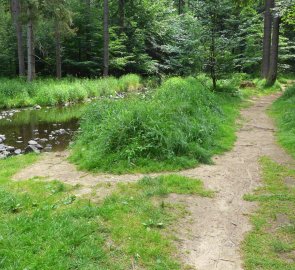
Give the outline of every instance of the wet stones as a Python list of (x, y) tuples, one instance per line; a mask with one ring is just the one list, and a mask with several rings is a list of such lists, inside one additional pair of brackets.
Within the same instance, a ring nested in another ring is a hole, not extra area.
[[(11, 146), (3, 145), (5, 144), (0, 144), (0, 159), (3, 159), (13, 155), (19, 155), (23, 152), (19, 149), (16, 150), (15, 147)], [(17, 151), (18, 150), (20, 151)]]
[(28, 145), (25, 150), (25, 152), (24, 150), (25, 154), (34, 152), (35, 153), (39, 154), (40, 153), (40, 149), (39, 149), (34, 145)]
[(5, 135), (0, 135), (0, 144), (4, 142), (6, 139)]
[(11, 121), (10, 117), (11, 119), (14, 115), (16, 113), (20, 112), (20, 110), (10, 110), (8, 111), (1, 111), (0, 114), (0, 120), (5, 119), (9, 121)]
[(36, 105), (32, 108), (36, 110), (41, 110), (43, 108), (39, 105)]

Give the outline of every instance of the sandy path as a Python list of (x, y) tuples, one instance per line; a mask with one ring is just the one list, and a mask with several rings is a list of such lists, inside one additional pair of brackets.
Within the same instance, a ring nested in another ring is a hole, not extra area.
[[(242, 260), (239, 249), (245, 233), (251, 229), (248, 216), (254, 209), (255, 205), (243, 200), (243, 195), (250, 192), (260, 184), (260, 170), (258, 161), (260, 157), (266, 155), (278, 162), (293, 164), (293, 160), (276, 144), (274, 133), (274, 125), (266, 114), (267, 108), (279, 95), (273, 95), (253, 100), (253, 106), (241, 111), (244, 120), (244, 124), (237, 134), (238, 139), (233, 150), (221, 156), (214, 158), (215, 165), (203, 165), (193, 169), (179, 172), (183, 175), (202, 179), (206, 187), (218, 191), (213, 199), (207, 198), (186, 197), (185, 201), (188, 203), (191, 215), (179, 224), (178, 236), (181, 255), (184, 264), (190, 265), (193, 269), (206, 270), (218, 269), (223, 270), (237, 270), (242, 269)], [(43, 156), (40, 161), (22, 171), (15, 176), (15, 180), (24, 180), (36, 176), (60, 180), (70, 184), (82, 184), (83, 188), (80, 193), (89, 193), (93, 187), (100, 183), (110, 182), (135, 181), (141, 178), (141, 174), (131, 175), (95, 175), (77, 171), (75, 167), (66, 161), (67, 153), (56, 154), (52, 153)]]

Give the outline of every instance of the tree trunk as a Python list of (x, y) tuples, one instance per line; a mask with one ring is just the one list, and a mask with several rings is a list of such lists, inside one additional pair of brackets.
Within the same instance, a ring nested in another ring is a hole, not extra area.
[(21, 10), (20, 1), (18, 0), (11, 0), (11, 7), (12, 15), (16, 31), (17, 40), (18, 54), (18, 62), (19, 76), (23, 77), (24, 75), (25, 77), (25, 64), (23, 47), (23, 43), (22, 26), (20, 19)]
[(261, 74), (262, 78), (267, 78), (269, 71), (270, 58), (271, 42), (272, 21), (272, 10), (274, 7), (274, 0), (265, 0), (265, 5), (264, 24), (264, 29), (263, 46), (263, 50), (262, 69)]
[(125, 24), (125, 0), (119, 0), (119, 22), (121, 33), (124, 32)]
[(30, 7), (28, 7), (27, 13), (28, 17), (27, 34), (27, 40), (28, 60), (28, 71), (27, 78), (29, 82), (33, 81), (34, 80), (36, 76), (35, 67), (35, 50), (34, 31), (33, 26), (32, 11)]
[(103, 76), (106, 77), (109, 75), (109, 5), (108, 0), (104, 0), (104, 11), (103, 30), (104, 48), (104, 55), (103, 60), (104, 58)]
[(267, 85), (272, 86), (276, 82), (277, 76), (278, 63), (279, 43), (279, 38), (280, 28), (281, 18), (279, 14), (276, 14), (275, 18), (274, 16), (273, 26), (272, 43), (270, 55), (270, 59), (269, 72), (267, 78)]
[(216, 24), (216, 15), (214, 11), (210, 11), (210, 13), (209, 15), (211, 19), (211, 35), (210, 54), (210, 72), (213, 86), (213, 90), (216, 90), (217, 86), (217, 81), (216, 66), (217, 62), (216, 55), (216, 32), (215, 28)]
[(184, 12), (185, 0), (178, 0), (178, 9), (179, 15), (183, 14)]
[(85, 17), (86, 27), (85, 26), (86, 33), (85, 35), (87, 47), (86, 52), (86, 59), (89, 60), (91, 59), (92, 46), (91, 35), (91, 2), (90, 0), (86, 0), (85, 5), (86, 3), (86, 19)]
[(56, 55), (56, 75), (57, 79), (60, 79), (62, 76), (62, 71), (61, 54), (61, 35), (59, 27), (59, 22), (56, 22), (55, 29), (55, 37)]

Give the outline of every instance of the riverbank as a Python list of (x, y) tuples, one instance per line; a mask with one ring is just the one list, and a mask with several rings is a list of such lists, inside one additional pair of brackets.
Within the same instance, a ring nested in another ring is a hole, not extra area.
[(104, 96), (112, 96), (118, 93), (123, 93), (137, 91), (142, 87), (141, 77), (132, 73), (118, 78), (111, 77), (98, 79), (86, 79), (68, 78), (60, 80), (48, 79), (42, 79), (29, 83), (21, 79), (8, 79), (0, 78), (0, 109), (14, 108), (34, 106), (44, 106), (67, 105), (74, 102), (82, 102), (88, 99)]

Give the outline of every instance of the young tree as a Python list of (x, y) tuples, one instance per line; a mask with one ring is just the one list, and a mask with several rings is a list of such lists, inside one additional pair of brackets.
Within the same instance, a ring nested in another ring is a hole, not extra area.
[(71, 32), (70, 26), (72, 22), (71, 17), (71, 12), (67, 8), (65, 0), (51, 0), (46, 2), (43, 11), (45, 14), (45, 16), (48, 20), (53, 22), (55, 46), (55, 52), (56, 76), (59, 80), (62, 76), (62, 36), (66, 34)]
[(21, 14), (21, 7), (20, 0), (11, 0), (11, 10), (15, 28), (16, 31), (18, 55), (18, 62), (19, 76), (23, 77), (24, 75), (25, 77), (25, 63), (23, 47), (23, 35), (21, 19), (20, 20)]
[(103, 38), (104, 42), (103, 49), (103, 76), (106, 77), (109, 75), (109, 3), (108, 1), (110, 0), (104, 0), (103, 23)]

